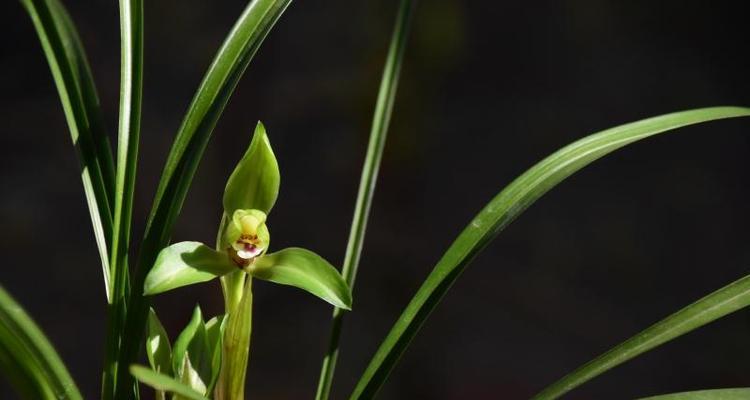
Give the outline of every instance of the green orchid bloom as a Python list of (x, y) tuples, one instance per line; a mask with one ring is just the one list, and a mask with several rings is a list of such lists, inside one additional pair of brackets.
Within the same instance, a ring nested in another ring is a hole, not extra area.
[(267, 225), (268, 215), (278, 196), (280, 178), (277, 161), (272, 150), (263, 124), (258, 123), (250, 146), (228, 180), (223, 199), (224, 214), (216, 250), (200, 242), (177, 242), (163, 249), (158, 256), (154, 266), (145, 280), (144, 295), (150, 295), (232, 274), (238, 271), (260, 279), (303, 289), (340, 308), (350, 309), (352, 300), (350, 291), (337, 269), (324, 259), (311, 251), (300, 248), (289, 248), (268, 254), (270, 235)]

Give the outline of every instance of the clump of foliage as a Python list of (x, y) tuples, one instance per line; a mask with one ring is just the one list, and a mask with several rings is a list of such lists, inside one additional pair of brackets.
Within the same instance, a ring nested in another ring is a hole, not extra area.
[[(100, 258), (108, 309), (102, 399), (138, 399), (141, 383), (152, 388), (159, 399), (243, 399), (252, 323), (252, 282), (257, 279), (300, 288), (334, 306), (329, 350), (324, 356), (316, 399), (329, 399), (345, 312), (352, 308), (352, 292), (394, 100), (414, 5), (411, 0), (401, 0), (383, 73), (342, 271), (308, 249), (288, 248), (271, 253), (270, 213), (279, 192), (280, 172), (266, 129), (258, 122), (248, 149), (228, 180), (223, 196), (224, 213), (218, 224), (217, 241), (212, 247), (198, 242), (169, 243), (172, 230), (212, 131), (242, 74), (291, 0), (251, 0), (229, 33), (196, 92), (168, 154), (140, 247), (131, 246), (132, 209), (140, 130), (143, 71), (144, 12), (142, 0), (120, 0), (121, 50), (121, 81), (118, 135), (114, 154), (105, 129), (93, 78), (74, 24), (59, 0), (21, 0), (35, 27), (54, 78), (80, 164), (81, 176)], [(750, 116), (750, 109), (739, 107), (711, 107), (667, 114), (615, 127), (584, 137), (540, 161), (499, 192), (458, 235), (400, 315), (349, 396), (353, 399), (372, 399), (426, 319), (475, 256), (530, 205), (569, 176), (607, 154), (645, 138), (685, 126), (721, 119)], [(0, 288), (0, 369), (24, 399), (82, 399), (66, 367), (39, 328), (7, 292)], [(612, 368), (710, 322), (750, 305), (750, 277), (744, 277), (683, 308), (560, 379), (536, 395), (536, 399), (555, 399)], [(171, 342), (151, 304), (151, 296), (173, 289), (218, 278), (221, 282), (225, 313), (205, 319), (199, 306), (181, 333)], [(737, 399), (750, 397), (750, 389), (719, 389), (659, 396), (659, 399)], [(149, 366), (137, 365), (145, 352)]]

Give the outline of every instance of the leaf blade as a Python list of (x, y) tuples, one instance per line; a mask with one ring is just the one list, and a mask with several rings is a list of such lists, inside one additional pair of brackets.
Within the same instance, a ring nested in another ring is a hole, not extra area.
[(18, 385), (19, 392), (28, 393), (35, 393), (46, 399), (65, 398), (75, 400), (83, 399), (80, 392), (63, 362), (52, 345), (38, 326), (4, 288), (0, 285), (0, 351), (2, 355), (0, 365), (3, 369), (4, 375), (17, 378), (11, 383)]
[(96, 241), (101, 261), (106, 297), (111, 302), (109, 267), (109, 255), (113, 222), (110, 198), (114, 190), (112, 156), (102, 118), (94, 82), (81, 43), (74, 26), (64, 7), (56, 0), (22, 0), (23, 5), (31, 18), (48, 62), (62, 105), (79, 163), (84, 190)]
[[(366, 231), (371, 206), (388, 131), (399, 80), (400, 73), (410, 28), (410, 24), (416, 3), (411, 0), (401, 0), (382, 76), (372, 122), (368, 147), (360, 179), (359, 187), (342, 270), (342, 274), (348, 287), (353, 291)], [(315, 400), (324, 400), (329, 398), (339, 351), (339, 343), (345, 313), (340, 309), (334, 309), (328, 348), (322, 364)]]
[(348, 287), (338, 271), (333, 266), (320, 256), (308, 250), (300, 248), (287, 248), (275, 253), (265, 255), (257, 259), (250, 267), (250, 274), (254, 277), (272, 282), (296, 287), (306, 291), (340, 308), (351, 309), (352, 297)]
[(719, 389), (685, 392), (654, 396), (640, 399), (641, 400), (744, 400), (750, 398), (750, 388), (732, 388), (730, 389)]
[(588, 381), (617, 366), (665, 343), (673, 339), (750, 305), (750, 276), (746, 276), (708, 295), (660, 321), (577, 369), (551, 385), (535, 396), (534, 400), (553, 399), (557, 398)]
[(351, 395), (351, 399), (372, 398), (386, 379), (392, 368), (426, 319), (463, 270), (488, 243), (528, 207), (549, 190), (581, 168), (611, 152), (639, 140), (680, 127), (719, 119), (750, 116), (750, 109), (738, 107), (712, 107), (668, 114), (623, 125), (588, 136), (559, 150), (535, 165), (511, 183), (486, 205), (461, 233), (438, 262), (407, 306), (373, 357)]

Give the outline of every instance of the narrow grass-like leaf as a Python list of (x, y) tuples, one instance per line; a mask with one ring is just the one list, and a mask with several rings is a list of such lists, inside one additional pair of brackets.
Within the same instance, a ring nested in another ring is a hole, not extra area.
[(143, 0), (120, 0), (121, 64), (120, 97), (116, 175), (114, 199), (115, 204), (112, 243), (110, 257), (111, 306), (107, 316), (105, 359), (102, 394), (104, 399), (111, 399), (114, 395), (115, 380), (117, 376), (119, 346), (126, 315), (125, 309), (129, 287), (129, 273), (128, 260), (135, 181), (140, 130), (143, 76)]
[(609, 129), (586, 137), (557, 151), (528, 170), (504, 189), (481, 210), (450, 246), (409, 303), (371, 360), (351, 395), (352, 399), (373, 398), (425, 320), (463, 270), (492, 239), (541, 196), (578, 170), (611, 152), (639, 140), (684, 126), (720, 119), (750, 116), (750, 109), (737, 107), (713, 107), (673, 113), (643, 120)]
[(111, 197), (114, 192), (112, 156), (102, 119), (93, 79), (79, 39), (72, 22), (63, 6), (56, 0), (21, 0), (32, 20), (40, 40), (56, 85), (79, 161), (84, 189), (101, 261), (107, 299), (110, 300), (109, 259), (112, 229), (112, 201)]
[(208, 281), (215, 278), (238, 270), (237, 266), (230, 260), (227, 254), (215, 251), (199, 242), (180, 242), (171, 245), (160, 252), (153, 268), (148, 275), (144, 283), (144, 294), (151, 295), (161, 293), (176, 288), (197, 283)]
[(320, 298), (337, 307), (350, 310), (352, 301), (350, 290), (336, 268), (320, 256), (308, 250), (300, 248), (287, 248), (275, 253), (265, 255), (257, 259), (250, 267), (250, 273), (257, 278), (285, 285), (293, 286), (306, 291)]
[[(368, 147), (360, 179), (359, 188), (342, 270), (342, 274), (349, 289), (353, 291), (373, 197), (394, 103), (405, 49), (410, 29), (410, 23), (416, 1), (408, 0), (401, 0), (395, 23), (383, 72), (372, 122)], [(342, 308), (334, 309), (328, 348), (322, 364), (316, 395), (316, 400), (325, 400), (329, 398), (339, 351), (339, 343), (345, 314)]]
[(750, 276), (746, 276), (721, 289), (716, 291), (662, 320), (567, 375), (544, 390), (534, 397), (535, 400), (548, 400), (555, 399), (599, 375), (619, 365), (686, 333), (705, 325), (713, 321), (750, 305)]
[(166, 375), (154, 371), (144, 366), (136, 365), (131, 365), (129, 371), (139, 381), (157, 390), (169, 392), (188, 399), (195, 400), (208, 400), (207, 398), (189, 387)]
[(639, 400), (745, 400), (750, 399), (750, 388), (734, 388), (730, 389), (719, 389), (684, 392), (642, 398)]
[(0, 285), (0, 366), (3, 371), (3, 375), (9, 377), (11, 383), (15, 384), (18, 392), (41, 399), (58, 399), (62, 398), (74, 400), (83, 399), (76, 385), (59, 356), (40, 329), (26, 313), (20, 305)]
[[(222, 45), (195, 95), (171, 149), (162, 174), (148, 222), (138, 261), (137, 269), (128, 303), (128, 312), (125, 330), (129, 334), (124, 337), (119, 359), (120, 365), (130, 365), (134, 361), (143, 338), (145, 322), (150, 301), (142, 295), (141, 289), (146, 276), (151, 268), (159, 251), (168, 244), (173, 225), (180, 211), (189, 187), (212, 131), (240, 78), (265, 38), (292, 0), (253, 0), (245, 9)], [(117, 383), (116, 398), (127, 398), (132, 391), (129, 374), (120, 371)]]

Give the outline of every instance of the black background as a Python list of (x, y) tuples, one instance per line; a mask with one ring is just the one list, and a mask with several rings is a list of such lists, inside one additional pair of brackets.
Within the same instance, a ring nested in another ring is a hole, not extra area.
[[(417, 10), (355, 293), (355, 310), (347, 319), (333, 398), (345, 398), (380, 341), (426, 275), (463, 226), (499, 190), (536, 161), (573, 140), (614, 125), (677, 110), (716, 105), (750, 105), (748, 18), (742, 3), (697, 1), (627, 2), (623, 1), (511, 2), (436, 0), (422, 2)], [(489, 246), (462, 276), (417, 337), (380, 394), (383, 399), (437, 399), (526, 398), (579, 365), (682, 306), (746, 274), (750, 264), (749, 236), (750, 119), (698, 125), (630, 146), (580, 172), (540, 200)], [(339, 266), (342, 261), (377, 88), (397, 2), (389, 1), (298, 1), (291, 5), (258, 53), (217, 126), (173, 234), (173, 240), (214, 240), (224, 183), (248, 143), (256, 120), (265, 122), (282, 170), (281, 194), (269, 222), (275, 249), (293, 245), (311, 248)], [(105, 301), (97, 255), (69, 134), (48, 67), (28, 17), (17, 2), (5, 2), (2, 12), (0, 82), (0, 191), (0, 281), (27, 309), (50, 336), (88, 399), (98, 397), (103, 341)], [(147, 3), (143, 125), (133, 231), (138, 241), (168, 148), (193, 93), (219, 44), (246, 3), (238, 1), (165, 0)], [(573, 399), (629, 398), (681, 390), (750, 385), (746, 362), (750, 357), (748, 314), (744, 310), (679, 339), (610, 372), (569, 395)], [(258, 282), (247, 396), (254, 398), (312, 398), (328, 333), (330, 307), (302, 292)], [(119, 61), (117, 6), (113, 1), (67, 2), (88, 51), (111, 132), (116, 132)], [(175, 291), (157, 298), (156, 308), (174, 338), (198, 301), (209, 316), (221, 312), (220, 286), (212, 283)]]

